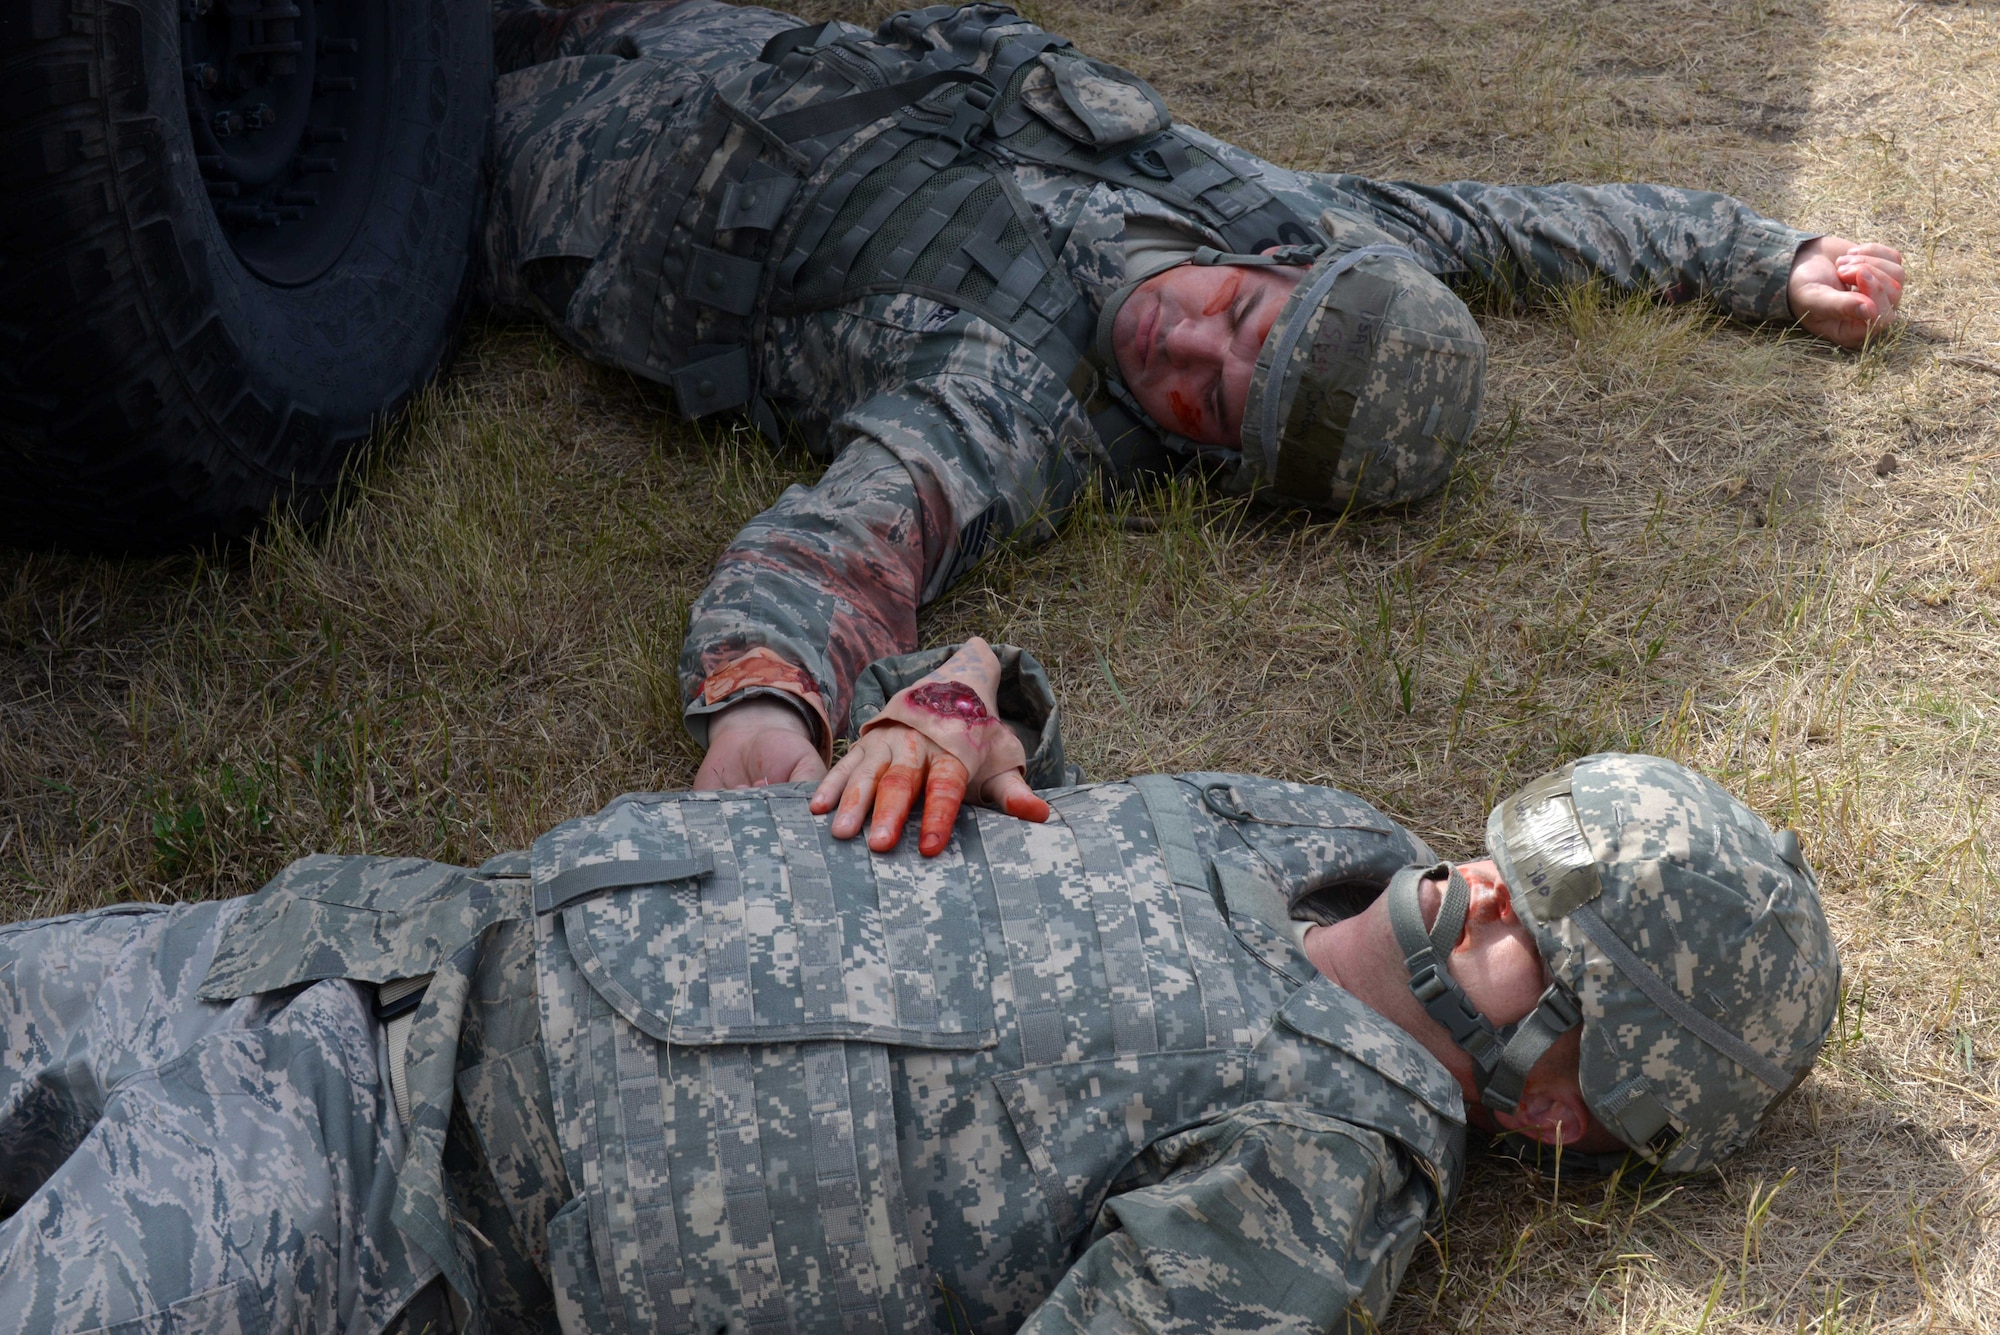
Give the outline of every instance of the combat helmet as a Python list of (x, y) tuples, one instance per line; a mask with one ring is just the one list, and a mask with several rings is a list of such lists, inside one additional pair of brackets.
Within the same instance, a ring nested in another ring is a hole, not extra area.
[[(1184, 263), (1249, 267), (1288, 266), (1305, 268), (1270, 328), (1253, 371), (1242, 425), (1240, 489), (1322, 511), (1390, 505), (1418, 499), (1442, 487), (1477, 420), (1483, 396), (1486, 350), (1484, 336), (1464, 303), (1404, 246), (1383, 242), (1333, 252), (1321, 245), (1285, 245), (1267, 254), (1232, 253), (1202, 246)], [(1114, 293), (1098, 319), (1098, 360), (1116, 366), (1110, 335), (1119, 309), (1145, 279)]]
[(1805, 1078), (1833, 1022), (1840, 967), (1813, 877), (1792, 831), (1777, 832), (1720, 786), (1682, 766), (1653, 756), (1601, 754), (1580, 759), (1531, 783), (1492, 810), (1485, 835), (1519, 920), (1531, 929), (1553, 981), (1534, 1010), (1517, 1025), (1498, 1030), (1475, 1011), (1442, 964), (1465, 917), (1464, 879), (1452, 871), (1436, 926), (1425, 933), (1419, 907), (1414, 937), (1408, 923), (1420, 869), (1405, 869), (1390, 886), (1392, 923), (1412, 963), (1412, 988), (1475, 1060), (1484, 1103), (1510, 1110), (1532, 1065), (1563, 1032), (1582, 1025), (1578, 1081), (1596, 1119), (1641, 1158), (1670, 1173), (1706, 1169), (1744, 1145), (1769, 1111)]

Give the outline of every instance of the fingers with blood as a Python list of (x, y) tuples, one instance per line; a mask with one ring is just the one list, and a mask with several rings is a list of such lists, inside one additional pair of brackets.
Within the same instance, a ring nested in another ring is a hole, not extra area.
[(899, 840), (923, 776), (922, 770), (900, 761), (890, 767), (877, 788), (873, 822), (867, 844), (873, 852), (883, 853), (893, 850)]
[(949, 843), (957, 816), (964, 798), (969, 777), (963, 765), (953, 757), (944, 756), (933, 759), (925, 789), (924, 808), (919, 839), (919, 852), (926, 857), (937, 856)]

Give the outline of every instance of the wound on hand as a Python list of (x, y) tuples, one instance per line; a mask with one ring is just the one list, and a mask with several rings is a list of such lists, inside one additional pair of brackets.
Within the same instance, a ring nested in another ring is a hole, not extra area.
[(941, 717), (957, 721), (968, 727), (988, 725), (995, 721), (976, 691), (962, 681), (932, 681), (920, 685), (909, 691), (905, 699), (910, 706)]

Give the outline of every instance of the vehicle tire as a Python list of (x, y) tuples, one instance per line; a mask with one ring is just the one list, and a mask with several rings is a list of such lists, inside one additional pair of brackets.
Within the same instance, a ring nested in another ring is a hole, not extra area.
[(278, 506), (313, 515), (324, 508), (350, 455), (431, 376), (454, 339), (473, 246), (491, 87), (488, 0), (5, 0), (0, 3), (0, 506), (0, 542), (152, 552), (249, 531)]

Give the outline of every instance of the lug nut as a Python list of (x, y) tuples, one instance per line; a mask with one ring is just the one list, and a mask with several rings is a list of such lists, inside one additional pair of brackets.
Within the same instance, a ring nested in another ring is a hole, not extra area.
[(211, 123), (213, 131), (217, 137), (224, 138), (233, 136), (241, 132), (244, 127), (244, 119), (241, 114), (232, 110), (225, 110), (216, 112)]
[(255, 132), (269, 127), (276, 121), (276, 114), (271, 106), (260, 103), (250, 109), (244, 116), (244, 128)]
[(212, 8), (212, 0), (191, 0), (190, 6), (193, 16), (198, 19), (207, 17)]
[(212, 91), (220, 82), (220, 71), (213, 63), (203, 62), (195, 65), (190, 72), (190, 77), (197, 87), (203, 91)]

